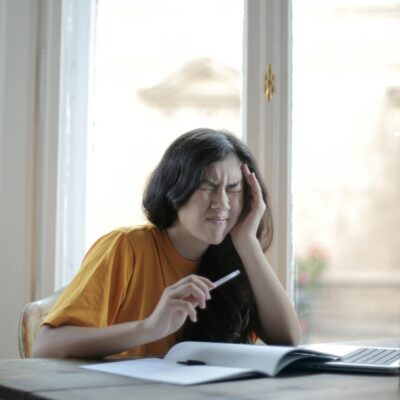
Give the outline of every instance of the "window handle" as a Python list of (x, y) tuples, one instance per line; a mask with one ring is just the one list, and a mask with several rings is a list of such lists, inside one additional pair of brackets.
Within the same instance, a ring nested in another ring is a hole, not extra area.
[(268, 64), (268, 69), (265, 75), (264, 80), (264, 92), (266, 97), (269, 103), (271, 101), (273, 96), (275, 93), (275, 76), (272, 69), (272, 64)]

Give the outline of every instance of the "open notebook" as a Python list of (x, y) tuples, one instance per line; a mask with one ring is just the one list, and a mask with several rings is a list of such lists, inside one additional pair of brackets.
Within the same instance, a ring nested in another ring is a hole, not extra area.
[[(182, 342), (173, 346), (163, 359), (149, 358), (102, 363), (82, 366), (84, 368), (154, 381), (184, 385), (196, 384), (231, 379), (259, 376), (274, 376), (290, 365), (299, 368), (322, 368), (330, 363), (331, 368), (341, 363), (340, 357), (346, 354), (344, 348), (329, 347), (322, 352), (317, 348), (303, 347), (271, 346), (204, 342)], [(398, 361), (397, 364), (386, 366), (392, 374), (399, 371)], [(378, 372), (383, 372), (381, 366)], [(355, 349), (348, 349), (349, 352)]]

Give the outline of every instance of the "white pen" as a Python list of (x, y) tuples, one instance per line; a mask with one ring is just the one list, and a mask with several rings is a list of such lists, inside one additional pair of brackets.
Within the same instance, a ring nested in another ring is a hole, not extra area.
[(211, 289), (210, 290), (210, 291), (229, 281), (234, 278), (240, 274), (240, 270), (236, 270), (232, 272), (214, 282), (215, 287)]

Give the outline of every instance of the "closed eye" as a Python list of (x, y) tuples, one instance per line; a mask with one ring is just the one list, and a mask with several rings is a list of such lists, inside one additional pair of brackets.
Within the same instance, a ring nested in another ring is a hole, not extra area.
[(231, 184), (227, 186), (227, 192), (234, 193), (241, 193), (243, 188), (242, 187), (242, 181), (240, 181)]
[(201, 190), (214, 190), (218, 185), (210, 181), (203, 181), (200, 185), (198, 189)]
[[(198, 189), (198, 190), (211, 191), (216, 189), (220, 186), (218, 184), (212, 181), (203, 181), (200, 185)], [(242, 181), (238, 181), (240, 182), (235, 182), (226, 186), (226, 191), (229, 193), (241, 193), (243, 188), (242, 185)]]

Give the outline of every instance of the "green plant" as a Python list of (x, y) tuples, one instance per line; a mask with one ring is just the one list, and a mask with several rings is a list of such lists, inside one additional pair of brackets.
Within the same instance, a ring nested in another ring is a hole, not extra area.
[(310, 311), (316, 295), (321, 286), (321, 276), (323, 272), (327, 267), (329, 263), (329, 255), (325, 248), (319, 244), (311, 245), (303, 257), (299, 256), (295, 258), (295, 265), (297, 278), (296, 281), (296, 308), (299, 316), (304, 338), (306, 339), (309, 333)]

